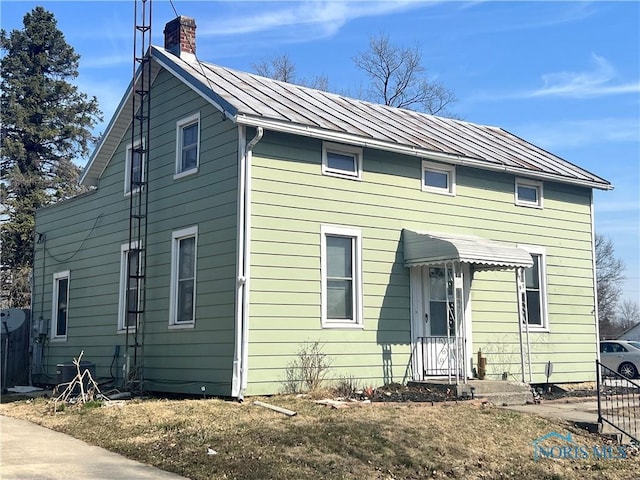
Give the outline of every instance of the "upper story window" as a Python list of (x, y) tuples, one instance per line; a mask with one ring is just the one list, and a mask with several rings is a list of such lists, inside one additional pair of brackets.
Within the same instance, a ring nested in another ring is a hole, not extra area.
[(321, 256), (322, 288), (321, 292), (322, 304), (322, 327), (363, 327), (363, 312), (361, 240), (361, 232), (357, 229), (329, 226), (321, 226)]
[(456, 170), (454, 165), (448, 165), (424, 160), (422, 163), (422, 190), (437, 193), (449, 195), (455, 195), (456, 180), (455, 176)]
[(170, 304), (170, 327), (193, 327), (195, 323), (196, 281), (197, 237), (198, 229), (196, 225), (185, 229), (173, 232), (172, 237), (172, 258)]
[(137, 192), (142, 187), (144, 180), (144, 163), (145, 157), (143, 144), (138, 141), (134, 144), (130, 144), (127, 146), (125, 167), (124, 192), (126, 196), (132, 192), (130, 191)]
[(544, 248), (533, 246), (519, 246), (530, 252), (533, 262), (532, 266), (524, 270), (524, 279), (527, 305), (526, 306), (528, 325), (530, 329), (540, 329), (544, 330), (548, 329), (548, 323), (546, 285), (546, 257)]
[(326, 175), (331, 175), (340, 177), (360, 180), (362, 175), (362, 148), (353, 146), (338, 144), (327, 142), (323, 142), (322, 159), (322, 173)]
[(199, 167), (200, 139), (200, 114), (197, 113), (177, 122), (176, 161), (176, 165), (174, 178), (178, 178), (184, 176), (197, 172)]
[(543, 183), (540, 181), (516, 178), (515, 183), (515, 204), (517, 205), (538, 208), (543, 208)]
[(68, 320), (69, 283), (70, 275), (69, 271), (54, 273), (53, 278), (52, 303), (52, 333), (51, 331), (52, 340), (66, 340), (67, 336)]

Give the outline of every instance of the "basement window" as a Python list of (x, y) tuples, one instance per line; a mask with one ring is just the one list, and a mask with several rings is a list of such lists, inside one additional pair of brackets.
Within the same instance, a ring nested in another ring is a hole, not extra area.
[(361, 180), (362, 170), (362, 148), (358, 147), (332, 143), (328, 142), (323, 142), (322, 159), (322, 174), (357, 180)]
[(177, 122), (176, 161), (176, 166), (174, 178), (178, 178), (198, 172), (199, 167), (200, 139), (200, 113), (197, 113)]

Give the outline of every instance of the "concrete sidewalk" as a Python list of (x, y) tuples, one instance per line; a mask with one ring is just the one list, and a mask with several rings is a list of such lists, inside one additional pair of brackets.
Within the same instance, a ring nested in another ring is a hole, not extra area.
[(182, 480), (188, 479), (129, 459), (101, 448), (93, 446), (64, 434), (56, 432), (29, 422), (0, 415), (0, 451), (1, 479), (6, 480)]
[(512, 410), (538, 415), (544, 417), (564, 420), (580, 424), (584, 429), (592, 425), (594, 429), (598, 424), (598, 407), (597, 400), (586, 398), (579, 398), (561, 399), (550, 401), (543, 401), (539, 404), (514, 405), (502, 407)]

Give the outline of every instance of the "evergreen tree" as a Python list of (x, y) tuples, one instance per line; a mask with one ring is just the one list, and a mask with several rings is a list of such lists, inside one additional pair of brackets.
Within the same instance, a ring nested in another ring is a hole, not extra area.
[(37, 7), (23, 17), (23, 30), (0, 31), (0, 47), (4, 56), (0, 59), (1, 165), (0, 199), (2, 204), (0, 236), (2, 243), (2, 291), (4, 303), (9, 306), (24, 307), (29, 305), (28, 277), (33, 259), (34, 225), (36, 209), (59, 200), (71, 197), (79, 192), (78, 178), (80, 170), (72, 160), (87, 155), (93, 140), (91, 130), (101, 118), (96, 98), (89, 98), (70, 82), (78, 76), (79, 55), (66, 42), (63, 34), (58, 28), (53, 14), (41, 7)]

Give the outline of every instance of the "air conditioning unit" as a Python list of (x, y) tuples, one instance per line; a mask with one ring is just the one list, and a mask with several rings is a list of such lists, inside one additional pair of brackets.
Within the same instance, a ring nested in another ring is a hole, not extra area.
[[(72, 362), (58, 363), (56, 372), (57, 376), (57, 385), (70, 383), (77, 375), (77, 370), (76, 365)], [(83, 374), (87, 369), (91, 375), (91, 377), (95, 379), (95, 363), (83, 360), (80, 363), (80, 373)], [(83, 387), (86, 394), (89, 384), (89, 379), (86, 374), (83, 378)], [(81, 393), (79, 385), (76, 385), (72, 393), (75, 395), (79, 395)], [(66, 385), (59, 389), (61, 393), (66, 387)]]

